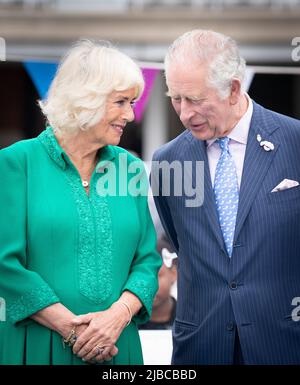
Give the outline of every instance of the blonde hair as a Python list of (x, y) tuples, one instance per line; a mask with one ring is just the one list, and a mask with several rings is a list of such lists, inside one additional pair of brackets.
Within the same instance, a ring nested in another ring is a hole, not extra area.
[(47, 97), (44, 101), (39, 101), (40, 108), (54, 130), (62, 132), (75, 133), (79, 130), (86, 130), (98, 123), (102, 118), (105, 112), (106, 101), (109, 94), (114, 91), (121, 91), (136, 87), (137, 91), (136, 99), (140, 97), (144, 88), (144, 80), (141, 70), (133, 60), (106, 42), (95, 43), (89, 40), (80, 40), (70, 49), (61, 62), (49, 89)]
[(175, 40), (169, 48), (165, 58), (165, 69), (167, 79), (168, 77), (168, 70), (172, 62), (185, 64), (187, 60), (192, 61), (197, 64), (208, 64), (208, 68), (209, 72), (207, 81), (209, 85), (217, 90), (221, 98), (225, 98), (229, 96), (232, 82), (233, 79), (239, 79), (242, 84), (245, 74), (246, 64), (244, 59), (240, 55), (238, 47), (235, 41), (231, 38), (220, 33), (209, 30), (196, 29), (185, 33)]

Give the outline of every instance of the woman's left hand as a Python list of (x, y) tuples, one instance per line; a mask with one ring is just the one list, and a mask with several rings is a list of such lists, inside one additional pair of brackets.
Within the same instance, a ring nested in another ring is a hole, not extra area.
[(73, 346), (73, 353), (85, 361), (94, 362), (101, 362), (105, 360), (110, 360), (117, 354), (118, 350), (115, 345), (115, 344), (126, 325), (129, 319), (129, 314), (126, 308), (116, 301), (108, 310), (81, 315), (72, 320), (74, 326), (85, 324), (89, 324), (85, 331), (79, 336), (76, 342)]

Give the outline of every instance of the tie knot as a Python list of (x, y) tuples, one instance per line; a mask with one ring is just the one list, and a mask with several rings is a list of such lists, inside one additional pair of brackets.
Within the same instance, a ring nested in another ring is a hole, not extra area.
[(217, 143), (218, 143), (222, 151), (228, 151), (229, 149), (228, 147), (230, 138), (228, 137), (222, 137), (224, 138), (219, 138), (217, 139)]

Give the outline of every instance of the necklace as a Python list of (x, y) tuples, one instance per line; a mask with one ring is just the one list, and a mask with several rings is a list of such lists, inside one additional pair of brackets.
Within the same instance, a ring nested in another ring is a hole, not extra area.
[(81, 181), (82, 186), (86, 189), (87, 188), (88, 188), (90, 183), (90, 179), (92, 175), (92, 171), (93, 173), (92, 169), (88, 174), (84, 174), (84, 176), (82, 176)]
[(90, 173), (86, 173), (85, 172), (84, 177), (81, 178), (81, 181), (82, 185), (85, 189), (89, 187), (90, 183), (90, 178), (92, 177), (93, 171), (95, 167), (95, 163), (92, 168), (89, 172)]
[[(88, 173), (84, 173), (86, 179), (81, 178), (81, 183), (82, 185), (85, 189), (89, 187), (89, 178), (90, 178), (97, 163), (97, 155), (96, 157), (92, 162), (92, 166), (89, 170)], [(78, 166), (76, 167), (76, 161), (73, 156), (73, 153), (69, 151), (65, 150), (67, 154), (75, 166), (80, 174), (81, 174), (80, 169)]]

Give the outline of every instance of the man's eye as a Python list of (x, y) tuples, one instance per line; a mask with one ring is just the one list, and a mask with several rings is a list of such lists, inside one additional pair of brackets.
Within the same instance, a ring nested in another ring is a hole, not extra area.
[(130, 103), (131, 107), (134, 107), (136, 103), (136, 101), (131, 101)]
[(190, 99), (191, 103), (197, 105), (201, 104), (204, 100), (202, 99)]
[(116, 101), (116, 104), (120, 105), (118, 106), (123, 106), (125, 104), (125, 100), (120, 100)]
[(172, 100), (173, 102), (177, 103), (181, 101), (181, 98), (177, 97), (173, 97)]

